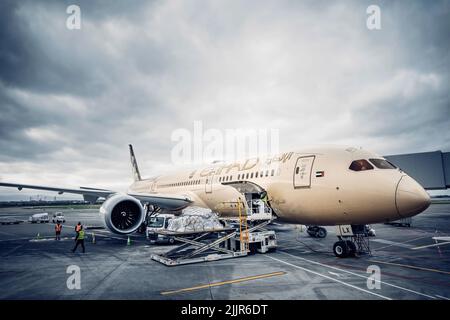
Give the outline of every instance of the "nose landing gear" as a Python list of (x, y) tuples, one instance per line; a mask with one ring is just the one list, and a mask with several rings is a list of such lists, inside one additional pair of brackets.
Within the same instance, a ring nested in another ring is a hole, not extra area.
[(371, 254), (369, 242), (368, 235), (365, 225), (337, 225), (336, 228), (336, 234), (339, 240), (334, 244), (333, 249), (334, 254), (339, 258), (352, 257), (363, 254)]
[(352, 257), (356, 255), (357, 248), (354, 242), (350, 240), (341, 240), (337, 242), (336, 242), (333, 247), (333, 251), (336, 256), (341, 258), (348, 257)]

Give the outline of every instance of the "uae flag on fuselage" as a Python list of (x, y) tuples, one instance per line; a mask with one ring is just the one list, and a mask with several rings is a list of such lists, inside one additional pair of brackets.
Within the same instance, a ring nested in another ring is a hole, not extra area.
[(315, 176), (318, 177), (324, 177), (324, 171), (316, 171), (316, 172)]

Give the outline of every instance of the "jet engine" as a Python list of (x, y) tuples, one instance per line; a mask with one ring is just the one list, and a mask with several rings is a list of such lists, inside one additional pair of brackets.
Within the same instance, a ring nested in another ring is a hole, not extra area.
[(100, 213), (104, 215), (105, 223), (108, 228), (113, 232), (119, 234), (128, 234), (137, 230), (145, 218), (145, 214), (144, 209), (139, 200), (131, 196), (123, 194), (115, 194), (107, 199), (100, 208)]

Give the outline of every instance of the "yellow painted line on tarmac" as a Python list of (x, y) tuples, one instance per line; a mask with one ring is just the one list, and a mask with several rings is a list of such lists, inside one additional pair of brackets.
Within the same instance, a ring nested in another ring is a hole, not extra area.
[(271, 277), (278, 276), (286, 274), (286, 272), (285, 272), (279, 271), (281, 272), (276, 272), (247, 277), (224, 281), (211, 283), (209, 284), (201, 285), (188, 288), (180, 289), (171, 291), (167, 291), (161, 292), (161, 295), (167, 295), (185, 292), (193, 291), (207, 288), (220, 286), (224, 285), (237, 283), (254, 280)]
[(428, 271), (438, 273), (446, 274), (450, 275), (450, 272), (448, 271), (441, 270), (435, 269), (427, 268), (416, 266), (403, 264), (388, 262), (381, 261), (375, 260), (369, 260), (369, 261), (377, 263), (385, 264), (390, 265), (402, 267), (419, 270), (424, 271)]

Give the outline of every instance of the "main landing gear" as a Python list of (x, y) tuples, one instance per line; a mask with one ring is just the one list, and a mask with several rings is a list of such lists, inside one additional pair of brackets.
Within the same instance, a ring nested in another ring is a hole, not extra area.
[(327, 231), (325, 228), (318, 226), (307, 226), (306, 232), (312, 237), (317, 238), (325, 238), (327, 235)]
[(340, 258), (351, 257), (362, 254), (371, 254), (369, 242), (369, 235), (365, 226), (363, 225), (337, 225), (336, 228), (336, 234), (338, 237), (339, 241), (336, 242), (333, 247), (333, 251), (336, 256)]

